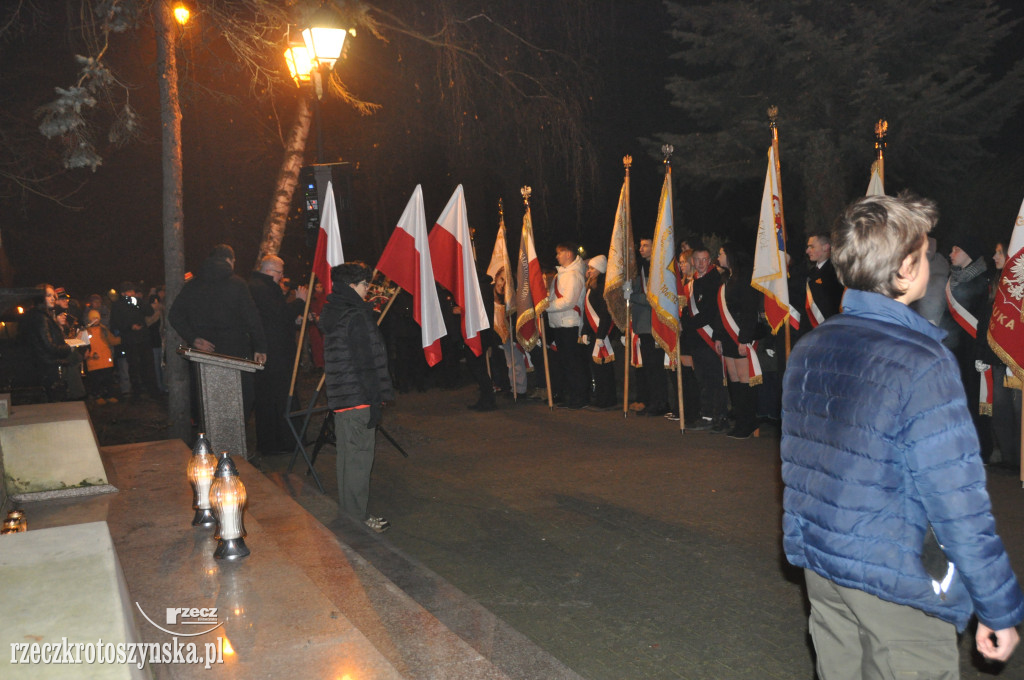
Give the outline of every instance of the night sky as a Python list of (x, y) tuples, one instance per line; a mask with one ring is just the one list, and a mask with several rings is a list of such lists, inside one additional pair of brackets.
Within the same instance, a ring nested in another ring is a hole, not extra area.
[[(100, 147), (105, 162), (95, 173), (79, 170), (75, 176), (86, 184), (66, 201), (80, 208), (72, 211), (36, 196), (5, 196), (0, 232), (18, 287), (46, 281), (67, 287), (77, 298), (108, 289), (127, 279), (156, 285), (163, 282), (159, 123), (152, 33), (146, 29), (116, 38), (110, 59), (130, 87), (132, 102), (143, 118), (143, 139), (122, 148)], [(465, 186), (471, 224), (476, 229), (478, 258), (485, 267), (497, 227), (497, 200), (503, 198), (511, 248), (516, 248), (523, 212), (517, 184), (507, 178), (449, 168), (445, 161), (450, 140), (415, 127), (395, 135), (406, 109), (419, 105), (416, 92), (396, 89), (407, 84), (390, 76), (411, 52), (397, 41), (385, 44), (361, 33), (338, 72), (355, 93), (386, 107), (373, 117), (360, 116), (340, 102), (328, 100), (322, 105), (326, 159), (351, 161), (355, 226), (342, 236), (347, 258), (374, 262), (417, 182), (423, 186), (429, 228), (459, 182)], [(606, 252), (622, 177), (622, 155), (633, 155), (632, 202), (634, 229), (640, 236), (653, 230), (662, 169), (637, 140), (672, 128), (676, 115), (663, 85), (674, 45), (666, 34), (668, 18), (661, 3), (609, 2), (601, 6), (614, 37), (602, 40), (591, 56), (600, 75), (593, 97), (589, 123), (599, 160), (598, 185), (578, 212), (561, 181), (539, 186), (524, 167), (515, 179), (534, 188), (534, 227), (542, 258), (553, 263), (553, 245), (564, 239), (579, 240), (592, 254)], [(283, 88), (271, 102), (252, 99), (240, 78), (185, 69), (182, 74), (186, 269), (196, 269), (213, 244), (227, 241), (237, 249), (237, 271), (244, 275), (255, 262), (262, 227), (281, 156), (281, 137), (290, 127), (298, 91)], [(40, 55), (28, 42), (21, 51), (4, 48), (4, 90), (20, 94), (3, 105), (10, 115), (23, 115), (52, 98), (52, 87), (67, 85), (74, 71), (67, 44)], [(684, 230), (728, 235), (732, 225), (756, 221), (762, 180), (725, 190), (676, 188), (676, 224)], [(1024, 192), (1024, 164), (1010, 160), (1001, 165), (1001, 178), (987, 205), (1008, 233)], [(297, 195), (282, 251), (288, 275), (308, 276), (309, 249), (302, 233)], [(390, 200), (367, 206), (368, 189), (381, 179), (375, 169), (387, 162)], [(1019, 116), (999, 146), (1007, 157), (1016, 157), (1023, 138)], [(315, 130), (311, 130), (305, 161), (315, 160)], [(213, 88), (227, 89), (227, 97), (211, 95)], [(184, 38), (180, 49), (196, 51)]]

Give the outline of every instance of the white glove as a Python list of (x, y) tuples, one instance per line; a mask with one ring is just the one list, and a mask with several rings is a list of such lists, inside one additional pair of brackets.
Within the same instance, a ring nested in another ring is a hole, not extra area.
[(975, 360), (975, 368), (978, 373), (982, 373), (990, 369), (991, 365), (983, 363), (981, 360)]

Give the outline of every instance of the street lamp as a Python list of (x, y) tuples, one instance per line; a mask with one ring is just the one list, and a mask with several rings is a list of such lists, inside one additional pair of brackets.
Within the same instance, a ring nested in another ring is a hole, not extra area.
[(311, 15), (307, 26), (301, 29), (303, 43), (292, 42), (286, 49), (284, 55), (291, 76), (299, 88), (312, 81), (315, 93), (314, 106), (314, 115), (317, 129), (318, 163), (324, 163), (322, 124), (321, 120), (320, 103), (324, 95), (323, 81), (341, 55), (345, 40), (349, 32), (341, 23), (339, 14), (322, 7)]
[(173, 7), (173, 14), (178, 24), (184, 26), (188, 23), (190, 16), (190, 11), (188, 7), (179, 2)]

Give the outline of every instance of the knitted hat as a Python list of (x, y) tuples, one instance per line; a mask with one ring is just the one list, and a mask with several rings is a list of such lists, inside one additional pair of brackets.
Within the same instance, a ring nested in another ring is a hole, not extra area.
[(970, 229), (956, 228), (950, 235), (949, 241), (950, 246), (954, 246), (959, 248), (973, 260), (982, 248), (979, 240), (977, 236), (971, 233)]
[(608, 262), (606, 256), (602, 255), (599, 255), (592, 258), (588, 261), (588, 266), (594, 268), (602, 274), (606, 274)]

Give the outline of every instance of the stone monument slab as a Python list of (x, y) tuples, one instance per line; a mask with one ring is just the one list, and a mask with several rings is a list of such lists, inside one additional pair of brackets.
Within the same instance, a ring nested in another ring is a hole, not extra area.
[[(105, 654), (109, 646), (140, 642), (126, 582), (106, 522), (93, 522), (0, 536), (0, 581), (3, 585), (3, 614), (0, 618), (0, 648), (11, 651), (19, 662), (5, 665), (4, 678), (59, 678), (132, 679), (149, 677), (148, 668), (125, 663), (67, 663), (62, 650), (70, 645), (94, 645), (93, 650)], [(34, 662), (21, 663), (22, 644), (30, 655), (34, 645), (42, 652), (44, 644), (51, 651), (58, 648), (60, 663), (43, 663), (41, 653)], [(94, 647), (101, 639), (104, 650)]]
[(98, 443), (84, 403), (79, 401), (15, 406), (7, 419), (0, 420), (0, 458), (2, 462), (5, 495), (15, 501), (42, 500), (49, 498), (70, 497), (114, 492), (118, 489), (109, 484), (99, 453)]

